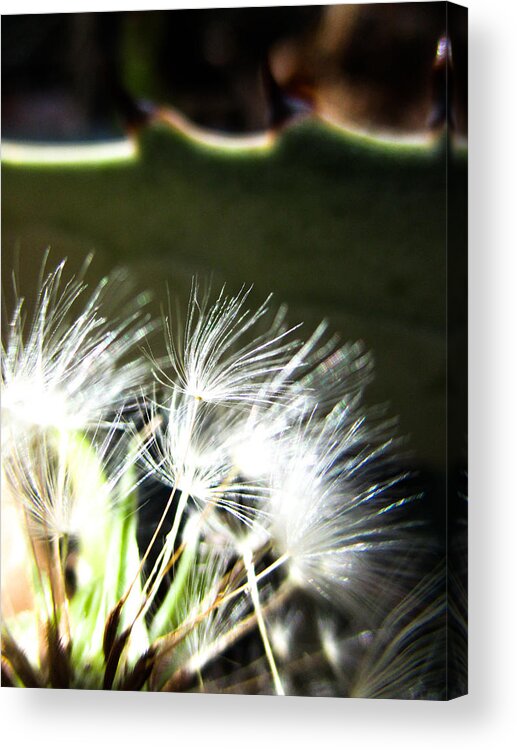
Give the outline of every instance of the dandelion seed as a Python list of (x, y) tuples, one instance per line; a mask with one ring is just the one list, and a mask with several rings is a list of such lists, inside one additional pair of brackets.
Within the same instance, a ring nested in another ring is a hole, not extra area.
[(64, 536), (93, 537), (112, 505), (114, 489), (128, 471), (136, 457), (125, 457), (119, 442), (118, 422), (116, 418), (108, 431), (98, 428), (89, 439), (77, 432), (50, 429), (17, 440), (11, 447), (8, 455), (3, 462), (3, 488), (25, 509), (28, 529), (32, 537), (46, 539), (60, 538)]
[(259, 484), (244, 481), (236, 472), (227, 440), (227, 433), (238, 416), (227, 410), (220, 411), (214, 408), (202, 409), (195, 414), (191, 410), (197, 407), (190, 397), (175, 391), (166, 409), (155, 404), (150, 407), (147, 417), (160, 413), (164, 415), (162, 428), (156, 431), (152, 440), (142, 453), (142, 461), (145, 468), (167, 486), (176, 491), (185, 492), (198, 505), (210, 504), (226, 511), (245, 522), (255, 515), (254, 506), (263, 499), (264, 491)]
[(289, 355), (296, 343), (287, 339), (294, 329), (285, 329), (285, 309), (281, 308), (270, 327), (264, 333), (256, 333), (259, 322), (266, 316), (271, 295), (265, 301), (254, 313), (245, 308), (251, 289), (243, 289), (235, 296), (227, 296), (223, 289), (213, 304), (209, 305), (209, 294), (201, 295), (196, 281), (192, 287), (185, 330), (177, 336), (172, 332), (170, 319), (166, 320), (167, 342), (170, 365), (173, 371), (170, 377), (163, 368), (157, 368), (157, 376), (160, 381), (198, 400), (211, 403), (242, 404), (268, 401), (268, 392), (264, 390), (264, 384), (289, 361)]
[[(145, 382), (148, 366), (142, 356), (123, 362), (150, 330), (149, 319), (143, 308), (147, 299), (141, 294), (132, 304), (121, 303), (121, 295), (127, 282), (125, 274), (117, 273), (105, 278), (90, 294), (82, 276), (64, 279), (65, 260), (54, 271), (47, 274), (39, 290), (32, 319), (27, 321), (24, 298), (18, 299), (9, 327), (6, 344), (2, 344), (2, 426), (4, 430), (3, 455), (18, 434), (36, 429), (80, 430), (98, 426), (103, 421), (109, 422), (111, 414), (117, 413)], [(123, 309), (111, 324), (102, 311), (108, 307), (112, 294)]]
[[(291, 453), (274, 466), (272, 474), (272, 492), (270, 496), (271, 535), (277, 548), (290, 558), (290, 579), (297, 585), (314, 588), (328, 598), (342, 603), (353, 610), (375, 604), (379, 583), (387, 573), (386, 559), (407, 553), (407, 539), (402, 526), (391, 522), (383, 514), (390, 508), (389, 489), (395, 479), (369, 483), (366, 467), (369, 461), (375, 462), (376, 453), (389, 449), (389, 442), (375, 451), (369, 444), (370, 436), (363, 418), (355, 417), (341, 406), (322, 420), (313, 417), (299, 426), (291, 445)], [(358, 466), (363, 466), (365, 474), (361, 479)]]

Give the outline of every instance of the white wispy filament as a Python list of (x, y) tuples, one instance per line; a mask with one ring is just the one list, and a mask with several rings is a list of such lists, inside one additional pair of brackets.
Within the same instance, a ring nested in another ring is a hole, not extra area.
[(381, 442), (374, 449), (367, 421), (362, 417), (344, 400), (322, 419), (314, 412), (292, 429), (287, 448), (283, 453), (277, 453), (271, 467), (270, 534), (277, 549), (290, 559), (290, 575), (297, 585), (313, 587), (335, 603), (342, 602), (349, 611), (372, 607), (382, 588), (381, 581), (385, 579), (384, 588), (390, 588), (390, 574), (408, 545), (403, 528), (387, 516), (405, 501), (390, 503), (389, 489), (395, 480), (389, 476), (381, 481), (369, 479), (370, 466), (390, 450), (391, 439)]
[(263, 391), (264, 381), (283, 369), (295, 344), (287, 338), (294, 329), (287, 330), (284, 324), (285, 310), (281, 309), (266, 332), (256, 333), (257, 325), (267, 312), (270, 296), (254, 313), (245, 308), (251, 289), (243, 289), (235, 296), (228, 296), (223, 289), (213, 304), (209, 305), (209, 295), (200, 293), (198, 283), (193, 283), (185, 327), (176, 334), (172, 331), (170, 319), (166, 319), (167, 341), (172, 376), (165, 372), (160, 373), (172, 387), (202, 401), (213, 403), (230, 403), (236, 405), (268, 399)]
[(148, 367), (144, 357), (134, 354), (136, 345), (143, 340), (149, 329), (148, 315), (145, 311), (146, 295), (138, 295), (133, 303), (122, 304), (120, 314), (110, 321), (105, 312), (114, 300), (118, 306), (128, 277), (120, 271), (105, 277), (91, 293), (81, 275), (64, 279), (65, 260), (55, 270), (44, 277), (39, 290), (31, 319), (27, 321), (24, 298), (18, 298), (10, 323), (6, 344), (2, 343), (2, 427), (5, 431), (2, 444), (5, 449), (9, 448), (10, 438), (18, 432), (41, 428), (80, 430), (95, 427), (115, 413), (134, 395), (134, 391), (143, 386)]
[(113, 490), (131, 466), (132, 460), (125, 457), (119, 445), (118, 422), (116, 418), (108, 431), (101, 425), (87, 438), (79, 432), (68, 430), (47, 429), (14, 441), (3, 463), (3, 488), (22, 505), (25, 511), (30, 532), (33, 538), (52, 539), (67, 536), (92, 536), (96, 527), (100, 527), (110, 510)]

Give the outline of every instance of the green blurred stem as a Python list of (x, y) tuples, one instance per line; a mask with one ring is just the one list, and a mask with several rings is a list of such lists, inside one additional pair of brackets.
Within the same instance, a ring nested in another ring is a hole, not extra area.
[(151, 642), (162, 635), (170, 627), (173, 620), (175, 608), (184, 590), (188, 576), (197, 553), (199, 537), (199, 527), (194, 538), (185, 548), (181, 556), (179, 565), (175, 573), (173, 582), (166, 595), (164, 600), (154, 618), (150, 630), (150, 638)]

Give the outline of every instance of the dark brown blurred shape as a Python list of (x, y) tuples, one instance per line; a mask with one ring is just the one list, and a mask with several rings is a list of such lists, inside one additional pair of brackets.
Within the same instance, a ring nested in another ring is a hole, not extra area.
[[(319, 114), (339, 124), (369, 130), (422, 131), (437, 126), (445, 117), (448, 96), (453, 113), (447, 115), (458, 131), (465, 134), (467, 125), (467, 36), (466, 15), (449, 3), (406, 3), (327, 6), (316, 30), (278, 45), (270, 55), (272, 73), (279, 85), (293, 95), (311, 100)], [(439, 44), (447, 39), (448, 56), (437, 64)]]
[[(2, 31), (2, 96), (4, 137), (60, 140), (109, 136), (140, 120), (153, 105), (173, 106), (199, 126), (229, 133), (247, 133), (263, 130), (284, 121), (302, 105), (314, 107), (319, 114), (342, 125), (373, 131), (415, 132), (439, 127), (446, 115), (458, 132), (466, 133), (467, 43), (466, 15), (455, 5), (440, 3), (415, 3), (62, 14), (3, 17)], [(442, 66), (436, 64), (437, 45), (448, 34), (448, 54)]]

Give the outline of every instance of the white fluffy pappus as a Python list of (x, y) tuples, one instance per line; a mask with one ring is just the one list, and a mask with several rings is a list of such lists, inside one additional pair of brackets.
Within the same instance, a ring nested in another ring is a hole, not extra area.
[(276, 550), (289, 558), (289, 572), (291, 580), (303, 588), (313, 588), (335, 603), (340, 603), (350, 611), (374, 608), (383, 588), (389, 588), (390, 576), (408, 551), (408, 538), (403, 524), (389, 514), (406, 500), (394, 501), (390, 498), (390, 488), (399, 478), (387, 478), (381, 481), (369, 477), (369, 466), (390, 450), (392, 438), (375, 445), (365, 418), (342, 402), (323, 419), (313, 414), (306, 420), (301, 420), (290, 441), (290, 452), (279, 455), (272, 468), (270, 503), (270, 533)]
[(197, 506), (209, 505), (228, 512), (244, 523), (249, 524), (260, 512), (260, 507), (264, 502), (265, 489), (261, 483), (243, 478), (236, 470), (228, 435), (232, 434), (233, 425), (241, 419), (241, 414), (230, 409), (199, 401), (184, 393), (174, 390), (169, 393), (166, 405), (150, 402), (145, 418), (149, 423), (154, 422), (157, 426), (151, 438), (142, 449), (140, 459), (145, 471), (173, 490), (186, 493)]
[(280, 373), (290, 358), (290, 353), (298, 343), (288, 339), (296, 327), (288, 329), (285, 325), (285, 308), (281, 308), (267, 330), (259, 331), (260, 321), (266, 316), (271, 295), (253, 312), (245, 307), (251, 290), (243, 288), (236, 296), (226, 296), (224, 287), (214, 302), (210, 303), (210, 293), (200, 293), (198, 282), (193, 281), (185, 326), (173, 332), (169, 315), (165, 322), (168, 361), (165, 367), (157, 366), (156, 377), (160, 382), (204, 402), (240, 405), (268, 400), (269, 388), (264, 389), (264, 385), (270, 383), (274, 373)]
[(271, 467), (276, 463), (285, 461), (292, 452), (292, 445), (300, 436), (299, 426), (310, 416), (323, 416), (340, 401), (349, 410), (361, 400), (366, 385), (370, 379), (373, 365), (371, 357), (361, 342), (337, 347), (335, 336), (322, 344), (322, 339), (327, 327), (323, 321), (306, 343), (300, 345), (283, 370), (268, 383), (269, 392), (282, 394), (276, 399), (272, 398), (266, 403), (255, 403), (246, 415), (235, 424), (233, 433), (229, 437), (236, 467), (246, 476), (254, 478), (270, 478)]
[[(2, 344), (2, 400), (3, 456), (20, 434), (36, 429), (80, 430), (97, 427), (103, 421), (109, 424), (111, 415), (116, 414), (133, 396), (134, 391), (142, 388), (148, 376), (148, 364), (140, 354), (135, 356), (133, 352), (150, 330), (149, 316), (144, 309), (149, 297), (140, 294), (131, 302), (124, 303), (128, 290), (128, 278), (124, 272), (115, 272), (104, 278), (91, 292), (83, 278), (89, 259), (78, 277), (64, 278), (65, 260), (53, 271), (45, 273), (45, 257), (33, 313), (29, 321), (25, 308), (25, 299), (18, 295), (5, 340)], [(119, 313), (109, 321), (105, 311), (116, 304)]]
[(108, 430), (102, 425), (86, 437), (83, 433), (70, 430), (40, 429), (17, 439), (4, 459), (2, 480), (3, 488), (18, 504), (24, 511), (28, 531), (32, 538), (55, 539), (65, 536), (75, 536), (85, 538), (95, 535), (96, 529), (101, 528), (106, 515), (116, 501), (115, 489), (123, 479), (127, 480), (127, 474), (136, 459), (136, 452), (128, 450), (126, 438), (118, 427), (116, 418)]

